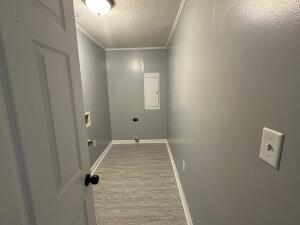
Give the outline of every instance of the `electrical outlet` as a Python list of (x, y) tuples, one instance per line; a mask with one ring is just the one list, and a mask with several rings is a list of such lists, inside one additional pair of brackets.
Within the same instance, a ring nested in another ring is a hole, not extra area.
[(91, 139), (87, 140), (87, 143), (89, 147), (96, 147), (96, 140), (95, 139), (91, 140), (89, 140)]
[(186, 163), (184, 159), (182, 162), (182, 169), (184, 173), (186, 170)]

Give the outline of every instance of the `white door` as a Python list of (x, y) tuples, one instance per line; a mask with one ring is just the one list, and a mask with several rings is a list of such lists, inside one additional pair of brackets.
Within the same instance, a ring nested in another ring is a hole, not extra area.
[(0, 35), (1, 67), (5, 66), (5, 71), (1, 73), (1, 79), (4, 89), (9, 121), (19, 173), (22, 181), (23, 193), (25, 197), (26, 211), (30, 225), (96, 225), (91, 187), (85, 187), (84, 182), (85, 177), (89, 170), (89, 162), (88, 149), (85, 142), (86, 134), (84, 118), (82, 92), (73, 9), (72, 0), (7, 0), (0, 3)]

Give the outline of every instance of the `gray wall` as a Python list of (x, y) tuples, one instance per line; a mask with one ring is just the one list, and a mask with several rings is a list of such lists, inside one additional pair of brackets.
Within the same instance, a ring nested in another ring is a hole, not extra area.
[(90, 111), (91, 113), (92, 126), (88, 127), (87, 130), (88, 138), (96, 140), (96, 147), (90, 147), (90, 151), (91, 165), (95, 162), (100, 155), (111, 140), (110, 115), (109, 111), (108, 92), (107, 82), (106, 63), (105, 51), (98, 46), (85, 35), (81, 31), (77, 30), (77, 35), (78, 45), (80, 64), (83, 93), (85, 111)]
[[(289, 0), (281, 1), (244, 0), (238, 1), (189, 0), (184, 7), (184, 11), (169, 49), (168, 118), (168, 136), (195, 225), (283, 225), (300, 224), (300, 162), (299, 134), (300, 126), (300, 62), (300, 6), (298, 1)], [(274, 129), (285, 134), (282, 158), (279, 172), (258, 159), (262, 130), (264, 126)], [(182, 173), (182, 160), (186, 160), (186, 172)]]
[[(167, 74), (167, 51), (163, 49), (161, 50), (133, 50), (111, 51), (106, 51), (107, 62), (107, 66), (111, 120), (112, 136), (114, 140), (121, 140), (132, 139), (136, 137), (143, 139), (161, 139), (166, 138), (166, 112)], [(160, 72), (161, 92), (161, 106), (160, 110), (144, 110), (144, 104), (143, 73), (145, 72)], [(138, 117), (140, 122), (132, 122), (132, 117)]]

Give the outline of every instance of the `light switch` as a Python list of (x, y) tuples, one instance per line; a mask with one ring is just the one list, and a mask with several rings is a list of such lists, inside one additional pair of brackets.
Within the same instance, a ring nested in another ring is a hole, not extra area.
[(261, 143), (260, 152), (259, 158), (267, 163), (276, 169), (278, 169), (281, 155), (283, 140), (283, 134), (267, 128), (264, 128), (263, 131)]
[(85, 115), (85, 119), (86, 127), (90, 127), (91, 125), (91, 113), (90, 112), (86, 112)]

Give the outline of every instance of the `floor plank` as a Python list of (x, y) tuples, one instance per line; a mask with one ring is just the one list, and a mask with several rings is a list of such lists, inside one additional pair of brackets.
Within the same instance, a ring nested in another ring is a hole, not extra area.
[(187, 225), (171, 163), (165, 144), (128, 144), (124, 145), (113, 145), (101, 164), (94, 173), (100, 176), (100, 180), (99, 185), (94, 186), (94, 198), (97, 220), (98, 225)]

